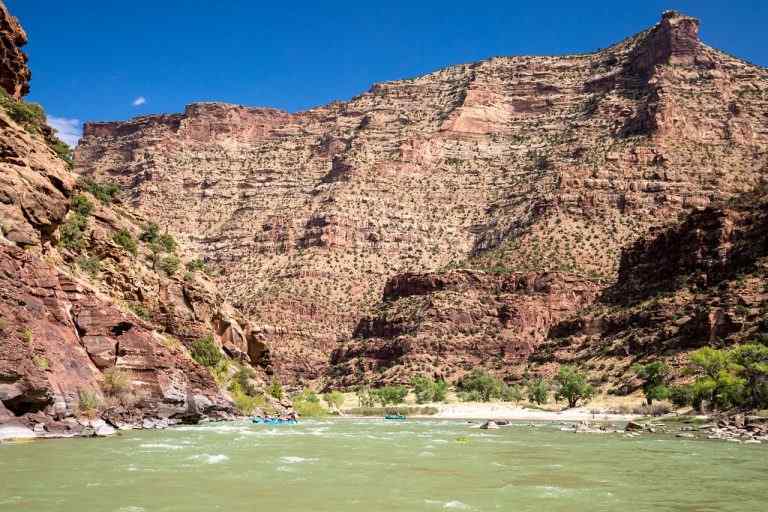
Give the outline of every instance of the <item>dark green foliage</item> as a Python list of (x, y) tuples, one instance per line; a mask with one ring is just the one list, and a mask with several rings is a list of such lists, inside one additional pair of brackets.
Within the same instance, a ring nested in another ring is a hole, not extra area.
[(575, 408), (579, 400), (588, 399), (594, 395), (594, 388), (588, 383), (584, 374), (578, 371), (574, 367), (568, 366), (562, 366), (558, 374), (555, 378), (555, 382), (558, 386), (555, 396), (556, 400), (564, 399), (567, 400), (569, 408)]
[(122, 229), (113, 236), (113, 240), (127, 251), (133, 255), (136, 255), (138, 247), (136, 241), (133, 237), (130, 232), (125, 229)]
[(71, 210), (80, 215), (84, 217), (88, 217), (92, 211), (94, 206), (92, 202), (86, 196), (81, 194), (77, 194), (71, 198)]
[(108, 182), (106, 183), (100, 183), (88, 177), (81, 177), (78, 181), (78, 185), (84, 190), (86, 190), (104, 204), (109, 204), (115, 200), (120, 191), (120, 187), (115, 183)]
[(224, 357), (217, 345), (215, 343), (212, 335), (209, 335), (193, 342), (190, 352), (192, 357), (192, 358), (200, 364), (209, 368), (213, 368), (217, 366)]
[(741, 395), (741, 405), (753, 408), (760, 408), (768, 406), (768, 347), (758, 344), (746, 344), (734, 347), (729, 353), (729, 359), (733, 365), (732, 370), (736, 377), (743, 382), (744, 389)]
[(171, 255), (164, 258), (160, 261), (160, 269), (168, 275), (171, 276), (175, 275), (178, 271), (180, 267), (181, 263), (179, 258), (175, 255)]
[(654, 400), (662, 400), (669, 397), (669, 391), (666, 385), (666, 380), (669, 373), (669, 368), (663, 362), (657, 361), (645, 365), (637, 364), (632, 367), (632, 370), (643, 382), (642, 386), (646, 399), (648, 405), (652, 405)]
[(694, 402), (694, 390), (692, 385), (681, 385), (679, 386), (669, 386), (669, 398), (673, 404), (679, 407), (691, 406)]
[(431, 402), (441, 402), (445, 400), (448, 386), (446, 382), (442, 380), (437, 381), (425, 376), (414, 377), (411, 383), (412, 384), (417, 403), (421, 404)]
[(481, 368), (476, 368), (466, 375), (459, 381), (457, 386), (464, 401), (478, 401), (487, 402), (495, 398), (500, 398), (502, 390), (502, 382)]
[(187, 270), (191, 272), (195, 272), (199, 271), (206, 272), (207, 268), (205, 262), (201, 259), (198, 258), (191, 261), (186, 264)]
[(547, 403), (550, 389), (550, 385), (542, 378), (538, 378), (528, 384), (527, 388), (528, 394), (528, 399), (531, 403), (535, 403), (541, 405)]
[(159, 226), (155, 223), (151, 223), (145, 227), (144, 231), (140, 234), (139, 239), (144, 242), (153, 243), (157, 241), (159, 237)]
[(46, 118), (44, 110), (39, 104), (16, 100), (7, 94), (4, 90), (0, 90), (0, 106), (5, 109), (9, 116), (16, 122), (23, 126), (28, 132), (36, 134), (41, 132), (40, 127), (46, 124)]
[(173, 236), (167, 233), (160, 235), (158, 239), (158, 243), (162, 246), (165, 251), (169, 253), (174, 253), (177, 248), (177, 244)]

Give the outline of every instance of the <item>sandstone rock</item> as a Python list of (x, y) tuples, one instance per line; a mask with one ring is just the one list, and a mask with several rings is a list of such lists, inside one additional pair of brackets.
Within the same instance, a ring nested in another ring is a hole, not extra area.
[(20, 49), (28, 42), (26, 33), (17, 20), (7, 9), (4, 2), (0, 1), (0, 86), (12, 97), (19, 99), (29, 92), (29, 81), (31, 77), (31, 73), (27, 65), (27, 55)]

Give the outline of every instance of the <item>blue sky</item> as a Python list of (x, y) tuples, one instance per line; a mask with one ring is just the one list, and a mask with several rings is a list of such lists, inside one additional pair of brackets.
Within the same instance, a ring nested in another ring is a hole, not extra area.
[(21, 19), (31, 38), (27, 50), (33, 72), (31, 100), (40, 102), (70, 141), (76, 138), (82, 121), (124, 119), (149, 113), (181, 111), (188, 102), (208, 100), (300, 110), (335, 100), (344, 100), (367, 90), (372, 83), (415, 76), (452, 64), (470, 62), (497, 55), (558, 54), (589, 51), (605, 47), (655, 23), (664, 9), (673, 8), (701, 18), (703, 41), (761, 65), (768, 65), (768, 1), (667, 1), (645, 0), (637, 2), (553, 0), (532, 2), (447, 0), (366, 2), (322, 1), (260, 2), (256, 0), (80, 0), (58, 1), (4, 0), (12, 12)]

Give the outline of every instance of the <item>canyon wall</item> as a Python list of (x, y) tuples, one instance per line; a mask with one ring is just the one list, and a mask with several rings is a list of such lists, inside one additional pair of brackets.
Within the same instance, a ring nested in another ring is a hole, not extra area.
[[(77, 173), (117, 181), (130, 191), (129, 204), (177, 234), (218, 271), (216, 281), (253, 324), (253, 338), (269, 348), (274, 371), (286, 381), (311, 381), (326, 376), (349, 375), (350, 368), (333, 367), (370, 349), (361, 346), (360, 318), (371, 318), (387, 284), (403, 273), (438, 272), (448, 267), (537, 274), (560, 273), (582, 286), (585, 279), (603, 286), (616, 279), (623, 251), (652, 229), (669, 225), (688, 212), (745, 192), (758, 185), (768, 169), (768, 72), (701, 43), (697, 19), (667, 11), (657, 25), (599, 52), (555, 57), (502, 57), (446, 68), (418, 78), (377, 84), (359, 97), (297, 113), (216, 103), (192, 104), (181, 114), (147, 116), (124, 122), (89, 123), (76, 153)], [(532, 334), (514, 333), (522, 346), (537, 346), (544, 325), (534, 324)], [(494, 360), (503, 360), (500, 345), (487, 346)], [(452, 350), (470, 355), (474, 349), (458, 343)]]

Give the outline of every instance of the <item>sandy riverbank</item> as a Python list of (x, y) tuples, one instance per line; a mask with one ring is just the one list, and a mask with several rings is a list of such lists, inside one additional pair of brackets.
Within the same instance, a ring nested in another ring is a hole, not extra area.
[(456, 419), (476, 419), (480, 420), (493, 419), (544, 421), (609, 421), (616, 422), (627, 421), (637, 418), (637, 415), (625, 414), (594, 413), (593, 409), (583, 408), (577, 408), (560, 411), (551, 411), (536, 409), (530, 409), (510, 404), (498, 403), (460, 403), (458, 404), (433, 404), (439, 411), (431, 418)]

